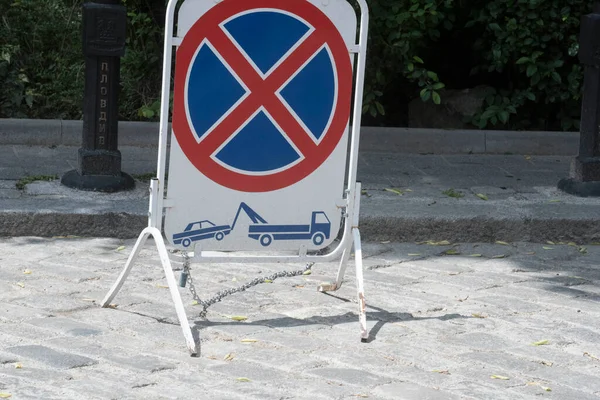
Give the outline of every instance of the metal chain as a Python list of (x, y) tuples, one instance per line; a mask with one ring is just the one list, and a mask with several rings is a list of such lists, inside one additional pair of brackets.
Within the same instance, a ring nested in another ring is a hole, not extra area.
[(220, 291), (214, 296), (207, 300), (203, 300), (198, 296), (194, 282), (194, 280), (190, 272), (190, 259), (188, 254), (184, 251), (183, 256), (183, 271), (182, 273), (189, 284), (189, 289), (195, 301), (203, 307), (199, 314), (199, 317), (205, 319), (207, 314), (208, 308), (212, 305), (220, 301), (224, 298), (235, 293), (244, 291), (252, 287), (265, 283), (269, 283), (278, 278), (285, 277), (293, 277), (303, 275), (313, 267), (314, 263), (308, 263), (304, 269), (292, 271), (283, 271), (275, 273), (271, 275), (260, 278), (256, 278), (236, 288), (225, 289)]

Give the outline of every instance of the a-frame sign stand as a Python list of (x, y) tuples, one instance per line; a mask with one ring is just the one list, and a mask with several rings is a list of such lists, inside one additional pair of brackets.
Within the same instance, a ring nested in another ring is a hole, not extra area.
[[(357, 171), (368, 26), (368, 9), (365, 0), (357, 0), (360, 10), (358, 43), (355, 43), (356, 24), (351, 27), (355, 30), (350, 43), (345, 39), (346, 55), (353, 60), (354, 88), (351, 88), (353, 100), (351, 128), (349, 137), (350, 149), (347, 164), (346, 186), (335, 206), (343, 222), (343, 238), (329, 254), (315, 255), (308, 253), (306, 244), (296, 247), (297, 255), (253, 255), (203, 251), (198, 244), (188, 255), (196, 263), (255, 262), (295, 263), (340, 261), (335, 282), (319, 286), (318, 290), (323, 292), (339, 290), (342, 284), (353, 246), (356, 269), (356, 282), (358, 297), (360, 332), (361, 340), (366, 341), (368, 337), (366, 318), (361, 242), (359, 227), (359, 216), (361, 185), (356, 179)], [(148, 225), (141, 233), (119, 277), (102, 302), (101, 307), (108, 307), (123, 285), (147, 239), (152, 236), (156, 245), (187, 346), (192, 355), (199, 353), (199, 345), (195, 342), (180, 294), (163, 234), (163, 213), (175, 207), (178, 199), (173, 196), (169, 180), (169, 197), (165, 198), (165, 182), (168, 139), (170, 135), (168, 123), (169, 109), (169, 95), (171, 91), (171, 66), (174, 47), (182, 46), (191, 30), (177, 36), (173, 35), (175, 24), (175, 10), (180, 0), (170, 0), (167, 7), (165, 33), (160, 138), (158, 153), (157, 176), (151, 180)], [(308, 17), (319, 12), (310, 11), (307, 18), (294, 15), (295, 6), (298, 10), (331, 7), (323, 12), (329, 12), (343, 3), (348, 11), (346, 0), (251, 0), (196, 1), (186, 0), (195, 7), (201, 7), (203, 13), (230, 13), (225, 8), (248, 8), (222, 22), (221, 26), (241, 15), (270, 12), (278, 15), (291, 16), (305, 22)], [(330, 59), (335, 60), (335, 43), (327, 48)], [(310, 240), (315, 244), (322, 244), (322, 237), (315, 233)], [(329, 14), (329, 19), (337, 19), (337, 27), (349, 18), (334, 18)], [(346, 144), (340, 141), (346, 161)], [(171, 164), (174, 156), (172, 139), (171, 148)], [(335, 88), (341, 88), (344, 83), (338, 81)], [(270, 235), (267, 245), (277, 236)], [(315, 19), (318, 25), (320, 14)], [(347, 105), (349, 114), (350, 100)], [(348, 119), (343, 123), (348, 126)], [(222, 235), (215, 240), (221, 240)], [(211, 7), (218, 11), (213, 12)]]

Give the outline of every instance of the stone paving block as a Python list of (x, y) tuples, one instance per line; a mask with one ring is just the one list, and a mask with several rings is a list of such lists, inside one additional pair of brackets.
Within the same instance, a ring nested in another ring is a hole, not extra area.
[(36, 345), (26, 345), (24, 346), (18, 346), (5, 349), (9, 352), (44, 363), (54, 368), (61, 369), (70, 369), (93, 365), (99, 362), (90, 358), (73, 354), (57, 351), (44, 346)]
[(364, 387), (388, 383), (392, 380), (389, 378), (374, 374), (360, 369), (352, 368), (334, 368), (331, 367), (327, 368), (316, 368), (305, 372), (321, 377), (319, 378), (342, 382), (351, 385), (356, 385)]
[(175, 369), (174, 365), (158, 358), (152, 356), (139, 354), (130, 356), (118, 355), (108, 355), (107, 358), (112, 362), (120, 366), (130, 367), (152, 373), (166, 370)]
[(0, 188), (0, 199), (16, 199), (21, 197), (23, 193), (15, 188), (14, 187), (12, 188)]
[(250, 362), (241, 360), (236, 360), (231, 362), (219, 365), (216, 365), (209, 367), (210, 371), (225, 375), (232, 378), (233, 383), (238, 377), (246, 377), (253, 381), (276, 382), (280, 382), (286, 380), (285, 371), (278, 370), (276, 366), (268, 367)]
[(55, 317), (51, 318), (45, 318), (28, 320), (27, 323), (41, 328), (54, 330), (72, 336), (94, 336), (102, 333), (102, 331), (91, 325), (82, 323), (71, 319), (59, 317)]
[(0, 321), (7, 322), (11, 322), (18, 321), (31, 318), (43, 317), (51, 315), (50, 313), (35, 308), (31, 308), (15, 304), (9, 304), (4, 302), (0, 302)]
[(460, 397), (447, 392), (434, 389), (408, 382), (401, 382), (399, 383), (393, 383), (380, 386), (374, 389), (373, 392), (377, 397), (401, 400), (450, 400), (459, 399)]
[[(72, 399), (77, 398), (77, 392), (56, 389), (50, 386), (50, 385), (42, 387), (32, 382), (30, 385), (26, 386), (21, 385), (11, 392), (13, 398), (21, 400), (57, 399), (71, 398)], [(100, 400), (100, 398), (91, 393), (88, 398), (92, 400)]]
[[(20, 369), (15, 368), (14, 365), (4, 365), (0, 370), (0, 382), (4, 381), (7, 379), (14, 383), (9, 385), (16, 389), (20, 389), (22, 386), (30, 384), (42, 386), (51, 386), (50, 383), (55, 382), (67, 381), (73, 378), (72, 374), (70, 372), (59, 371), (52, 369), (40, 368), (39, 365), (32, 366), (30, 361), (26, 359), (20, 359), (19, 361), (22, 366)], [(40, 382), (46, 382), (46, 385), (39, 385)]]

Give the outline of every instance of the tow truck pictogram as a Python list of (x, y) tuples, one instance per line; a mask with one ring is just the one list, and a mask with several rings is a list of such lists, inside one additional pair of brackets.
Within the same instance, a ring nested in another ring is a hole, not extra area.
[(189, 247), (191, 243), (196, 241), (214, 238), (219, 241), (234, 230), (242, 210), (249, 217), (252, 223), (249, 227), (248, 237), (259, 241), (262, 246), (267, 247), (274, 241), (283, 240), (311, 240), (314, 245), (318, 246), (324, 243), (324, 241), (330, 237), (331, 229), (331, 223), (325, 212), (321, 211), (313, 211), (310, 224), (292, 224), (288, 225), (278, 224), (269, 224), (266, 220), (250, 207), (246, 203), (242, 202), (238, 208), (232, 224), (216, 226), (215, 224), (207, 220), (190, 223), (183, 232), (173, 235), (173, 244), (181, 244), (185, 247)]

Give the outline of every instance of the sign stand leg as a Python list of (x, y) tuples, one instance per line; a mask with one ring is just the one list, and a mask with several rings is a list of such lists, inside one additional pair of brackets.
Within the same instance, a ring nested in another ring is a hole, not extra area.
[(346, 270), (347, 265), (351, 254), (352, 246), (353, 243), (351, 239), (348, 244), (348, 245), (343, 251), (340, 262), (335, 283), (322, 283), (318, 286), (317, 290), (320, 292), (325, 292), (336, 291), (340, 289), (342, 285)]
[(352, 221), (351, 231), (352, 233), (352, 239), (349, 243), (348, 247), (343, 251), (335, 283), (324, 283), (318, 286), (318, 291), (323, 292), (335, 291), (340, 289), (342, 285), (344, 276), (351, 253), (352, 245), (354, 245), (355, 254), (356, 276), (356, 283), (358, 296), (359, 310), (359, 320), (361, 332), (361, 341), (366, 342), (368, 338), (366, 319), (366, 305), (364, 291), (363, 266), (362, 259), (362, 250), (360, 233), (358, 226), (360, 207), (361, 183), (357, 181), (354, 196), (354, 200), (353, 215), (346, 217)]
[(108, 307), (113, 299), (119, 291), (130, 272), (133, 266), (133, 262), (137, 257), (148, 237), (153, 236), (165, 274), (178, 317), (188, 349), (194, 357), (199, 351), (192, 334), (191, 330), (179, 291), (165, 244), (161, 233), (157, 228), (151, 227), (147, 227), (141, 233), (130, 255), (124, 268), (119, 277), (101, 304), (102, 307)]
[(356, 282), (358, 298), (359, 312), (359, 319), (361, 334), (361, 341), (365, 343), (368, 339), (368, 334), (366, 320), (366, 305), (364, 291), (363, 274), (362, 251), (360, 234), (358, 228), (355, 226), (352, 230), (354, 240), (356, 275)]

